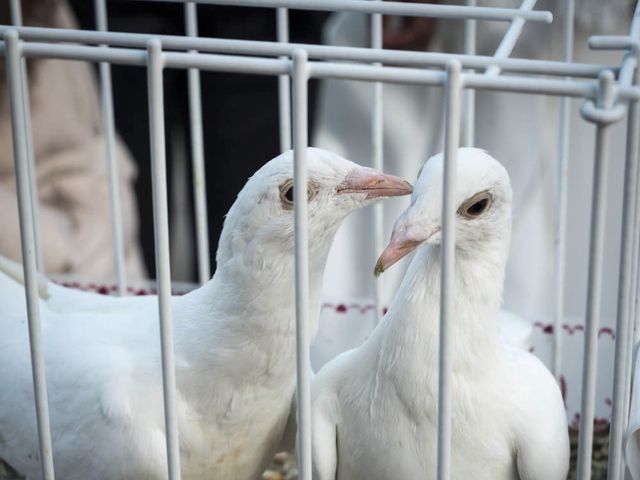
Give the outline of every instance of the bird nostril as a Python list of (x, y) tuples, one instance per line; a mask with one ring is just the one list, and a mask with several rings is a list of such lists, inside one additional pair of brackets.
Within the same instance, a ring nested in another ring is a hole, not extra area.
[(374, 178), (366, 184), (366, 188), (374, 188), (383, 183), (384, 183), (383, 179), (378, 178)]

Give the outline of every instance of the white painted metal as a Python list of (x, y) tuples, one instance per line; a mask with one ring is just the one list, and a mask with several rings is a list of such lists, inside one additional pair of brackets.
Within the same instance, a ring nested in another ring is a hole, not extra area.
[(608, 170), (608, 152), (610, 132), (610, 125), (615, 121), (612, 114), (614, 101), (614, 76), (612, 72), (606, 71), (601, 74), (597, 103), (587, 102), (582, 109), (583, 116), (596, 124), (595, 163), (591, 223), (587, 301), (587, 309), (583, 366), (582, 395), (577, 475), (578, 480), (588, 480), (591, 476), (595, 399), (597, 356), (597, 335), (599, 324), (602, 277), (606, 196), (606, 186)]
[(294, 185), (295, 270), (297, 367), (297, 452), (299, 476), (300, 480), (312, 480), (311, 447), (311, 408), (310, 385), (311, 376), (309, 310), (309, 274), (307, 184), (306, 150), (308, 143), (307, 121), (308, 91), (308, 68), (306, 51), (298, 50), (293, 53), (292, 75), (293, 85), (293, 113)]
[[(279, 108), (279, 113), (280, 149), (283, 152), (291, 149), (291, 88), (289, 75), (279, 75), (278, 80)], [(279, 43), (286, 44), (289, 42), (289, 24), (288, 9), (279, 7), (276, 11), (276, 18), (277, 40)], [(280, 59), (287, 59), (287, 56), (281, 56)]]
[[(115, 127), (111, 75), (111, 65), (107, 62), (100, 62), (99, 67), (102, 112), (103, 118), (103, 126), (105, 133), (105, 139), (109, 192), (113, 249), (117, 286), (119, 295), (126, 295), (126, 280), (124, 234), (120, 196), (118, 168), (117, 162), (115, 140)], [(94, 5), (97, 31), (108, 32), (106, 0), (94, 0)]]
[[(463, 139), (462, 144), (465, 146), (474, 146), (475, 142), (475, 90), (471, 89), (467, 89), (464, 93)], [(477, 21), (473, 19), (465, 20), (464, 41), (464, 54), (471, 56), (476, 54), (477, 25)], [(466, 5), (472, 7), (477, 6), (477, 0), (466, 0)]]
[[(371, 130), (371, 147), (372, 165), (374, 169), (383, 170), (384, 160), (383, 84), (376, 81), (373, 85), (373, 110)], [(384, 212), (382, 202), (378, 202), (373, 208), (373, 233), (375, 252), (381, 252), (384, 247), (384, 233), (383, 229), (384, 219)], [(381, 14), (371, 14), (371, 48), (376, 49), (383, 49), (383, 18)], [(373, 276), (375, 315), (375, 323), (379, 322), (383, 315), (382, 283), (383, 281), (382, 277)], [(373, 66), (381, 66), (381, 62), (375, 62)]]
[(171, 296), (170, 258), (169, 251), (169, 223), (166, 166), (163, 84), (164, 61), (161, 42), (157, 39), (149, 41), (147, 52), (148, 64), (147, 68), (148, 74), (149, 116), (152, 171), (153, 202), (157, 284), (160, 324), (160, 336), (162, 360), (163, 392), (169, 480), (180, 480), (180, 460), (176, 400), (176, 388)]
[(54, 480), (54, 474), (51, 435), (46, 383), (41, 321), (40, 320), (37, 272), (35, 248), (34, 218), (29, 175), (29, 165), (25, 116), (23, 88), (25, 84), (21, 75), (24, 71), (21, 56), (19, 38), (15, 29), (5, 32), (7, 84), (9, 93), (12, 122), (13, 144), (14, 153), (23, 262), (30, 348), (34, 388), (37, 425), (40, 453), (40, 458), (44, 480)]
[[(211, 38), (193, 38), (170, 35), (158, 35), (112, 32), (105, 33), (93, 31), (31, 27), (19, 27), (18, 31), (22, 39), (30, 41), (65, 42), (88, 44), (108, 44), (112, 46), (145, 48), (147, 42), (154, 37), (162, 41), (165, 48), (175, 50), (193, 50), (231, 54), (273, 56), (290, 56), (295, 49), (306, 49), (310, 58), (332, 60), (347, 60), (357, 62), (381, 62), (397, 65), (425, 67), (429, 66), (444, 68), (449, 60), (456, 59), (460, 61), (464, 68), (483, 69), (495, 64), (503, 71), (558, 76), (596, 78), (600, 71), (607, 69), (617, 72), (619, 68), (614, 65), (584, 64), (532, 59), (496, 58), (492, 56), (452, 54), (437, 52), (420, 52), (397, 50), (381, 50), (365, 48), (288, 43)], [(0, 34), (12, 27), (0, 26)], [(97, 59), (86, 58), (87, 61), (96, 61)]]
[(333, 11), (347, 11), (365, 13), (377, 13), (388, 15), (421, 16), (427, 17), (457, 19), (465, 20), (470, 18), (477, 19), (501, 21), (509, 21), (519, 17), (525, 20), (551, 23), (553, 17), (550, 12), (540, 11), (524, 12), (507, 8), (477, 7), (469, 7), (453, 5), (392, 2), (370, 2), (366, 0), (145, 0), (147, 1), (169, 3), (182, 3), (188, 1), (193, 1), (203, 4), (274, 8), (290, 8), (304, 10)]
[[(518, 17), (513, 19), (509, 28), (503, 37), (499, 45), (494, 54), (494, 58), (505, 58), (510, 55), (517, 42), (525, 23), (525, 19), (522, 17)], [(531, 12), (538, 0), (523, 0), (520, 10), (523, 12)], [(486, 75), (496, 75), (500, 73), (499, 67), (495, 65), (491, 65), (485, 72)]]
[[(10, 92), (27, 293), (32, 360), (44, 478), (54, 478), (35, 279), (36, 266), (35, 229), (34, 169), (29, 166), (30, 129), (23, 66), (25, 58), (56, 58), (101, 62), (108, 156), (113, 158), (113, 116), (108, 69), (110, 63), (145, 66), (148, 70), (157, 267), (169, 477), (180, 479), (180, 465), (172, 333), (162, 76), (164, 68), (188, 69), (194, 175), (200, 281), (208, 279), (208, 239), (205, 235), (206, 217), (199, 70), (279, 76), (281, 149), (291, 147), (291, 107), (293, 111), (297, 346), (298, 456), (301, 479), (311, 479), (311, 451), (308, 274), (306, 170), (308, 79), (333, 78), (374, 82), (374, 114), (372, 120), (372, 150), (375, 167), (382, 168), (382, 82), (445, 86), (447, 111), (445, 122), (445, 176), (443, 217), (441, 342), (438, 433), (438, 479), (450, 477), (451, 433), (451, 333), (448, 328), (453, 314), (454, 204), (455, 157), (460, 135), (462, 88), (465, 92), (464, 144), (473, 145), (473, 94), (476, 89), (561, 96), (559, 157), (558, 214), (556, 230), (556, 284), (554, 370), (560, 371), (563, 272), (566, 205), (566, 175), (569, 97), (586, 99), (582, 114), (597, 125), (595, 153), (596, 165), (590, 259), (588, 306), (578, 479), (589, 479), (593, 433), (593, 398), (596, 378), (597, 340), (600, 293), (604, 199), (609, 125), (623, 118), (626, 102), (640, 99), (640, 90), (634, 78), (640, 48), (638, 10), (628, 37), (596, 37), (590, 43), (597, 48), (624, 48), (629, 50), (620, 67), (572, 63), (574, 0), (565, 1), (564, 62), (508, 58), (526, 21), (550, 21), (550, 13), (532, 10), (536, 0), (523, 0), (520, 10), (477, 7), (475, 0), (467, 0), (467, 6), (352, 0), (161, 0), (185, 3), (187, 37), (107, 32), (104, 0), (96, 0), (99, 32), (0, 26), (0, 54), (6, 56)], [(624, 229), (615, 370), (616, 374), (609, 472), (612, 479), (622, 475), (619, 451), (628, 408), (632, 327), (638, 278), (638, 245), (640, 241), (639, 188), (633, 181), (638, 159), (636, 106), (630, 107), (627, 168), (631, 178), (625, 188), (625, 224), (633, 224)], [(465, 19), (465, 55), (430, 52), (403, 52), (382, 50), (381, 14), (413, 15)], [(293, 44), (289, 42), (287, 8), (352, 11), (372, 14), (372, 49)], [(276, 7), (278, 42), (197, 38), (196, 3)], [(476, 19), (511, 21), (511, 25), (493, 57), (475, 55)], [(375, 211), (375, 238), (379, 244), (382, 222), (381, 209)], [(13, 21), (20, 26), (19, 0), (11, 0)], [(622, 268), (630, 250), (635, 263), (631, 268)], [(82, 45), (52, 42), (87, 43)]]
[(637, 132), (627, 136), (625, 167), (620, 261), (619, 262), (619, 277), (614, 366), (614, 370), (608, 468), (608, 478), (616, 479), (620, 478), (623, 472), (622, 463), (622, 444), (626, 424), (624, 420), (627, 415), (625, 406), (626, 390), (626, 365), (631, 362), (631, 352), (629, 348), (629, 338), (632, 334), (630, 327), (632, 323), (629, 313), (630, 307), (629, 303), (632, 269), (632, 263), (628, 260), (632, 259), (636, 192), (638, 181), (638, 166), (637, 149), (638, 145), (636, 117), (637, 102), (630, 102), (627, 127), (629, 132)]
[[(571, 99), (566, 97), (560, 99), (558, 157), (557, 192), (557, 208), (555, 234), (554, 242), (555, 246), (555, 265), (554, 278), (555, 282), (553, 351), (552, 358), (552, 371), (558, 380), (560, 376), (562, 355), (562, 326), (564, 314), (564, 295), (566, 232), (567, 204), (568, 176), (570, 111)], [(563, 46), (563, 61), (571, 63), (573, 56), (574, 18), (575, 14), (575, 0), (564, 0)]]
[(21, 0), (10, 0), (10, 5), (11, 21), (13, 26), (23, 26), (22, 15)]
[[(37, 185), (37, 178), (35, 170), (35, 160), (33, 148), (33, 137), (31, 124), (30, 105), (30, 100), (28, 74), (26, 66), (26, 60), (22, 57), (21, 62), (23, 84), (22, 89), (24, 109), (24, 117), (26, 134), (28, 167), (28, 175), (29, 179), (33, 226), (35, 245), (36, 265), (39, 271), (43, 271), (44, 264), (42, 244), (40, 240), (39, 223), (39, 207)], [(10, 9), (12, 25), (18, 27), (23, 26), (23, 17), (22, 13), (21, 0), (11, 0)]]
[(438, 409), (438, 433), (437, 476), (438, 480), (448, 480), (451, 476), (452, 385), (453, 332), (455, 293), (455, 232), (456, 214), (455, 193), (457, 169), (457, 154), (461, 123), (461, 102), (463, 83), (460, 63), (454, 59), (447, 67), (447, 78), (445, 92), (445, 126), (444, 161), (444, 176), (442, 217), (441, 268), (439, 366)]
[[(189, 103), (193, 185), (194, 191), (194, 210), (198, 273), (198, 279), (201, 285), (205, 283), (211, 278), (210, 259), (210, 244), (208, 226), (207, 199), (206, 190), (206, 173), (204, 151), (202, 115), (200, 71), (191, 67), (188, 71), (188, 91)], [(194, 2), (185, 3), (185, 29), (187, 37), (198, 38), (197, 6)], [(190, 53), (196, 53), (196, 50), (190, 50)]]

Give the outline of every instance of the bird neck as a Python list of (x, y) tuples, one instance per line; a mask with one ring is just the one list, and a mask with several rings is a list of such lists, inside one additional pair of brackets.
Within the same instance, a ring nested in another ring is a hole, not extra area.
[[(188, 359), (189, 366), (199, 365), (204, 370), (230, 364), (245, 378), (255, 375), (257, 381), (268, 365), (270, 375), (286, 377), (295, 370), (295, 337), (296, 329), (295, 306), (295, 264), (292, 252), (260, 256), (254, 251), (249, 254), (237, 255), (220, 264), (212, 279), (200, 288), (183, 297), (176, 306), (176, 345)], [(320, 287), (331, 242), (323, 242), (327, 245), (321, 247), (310, 245), (309, 260), (309, 320), (312, 339), (317, 330), (320, 305)], [(220, 358), (233, 352), (243, 357), (241, 361)]]
[[(502, 301), (502, 290), (508, 247), (508, 238), (498, 238), (493, 241), (485, 241), (470, 248), (457, 247), (455, 257), (454, 307), (450, 318), (453, 347), (453, 372), (469, 372), (484, 368), (494, 359), (499, 346), (499, 338), (497, 328), (497, 315)], [(437, 382), (439, 351), (440, 313), (440, 246), (424, 247), (416, 253), (388, 313), (384, 333), (383, 346), (380, 357), (384, 368), (414, 370), (415, 378), (430, 376)]]
[[(200, 415), (205, 423), (212, 421), (210, 416), (217, 411), (215, 404), (231, 392), (239, 399), (257, 395), (289, 402), (295, 388), (296, 348), (294, 265), (293, 256), (280, 255), (279, 261), (265, 260), (263, 269), (248, 269), (241, 258), (233, 259), (220, 266), (211, 280), (200, 288), (174, 302), (176, 364), (178, 388), (185, 402)], [(320, 308), (319, 293), (325, 263), (313, 260), (310, 264), (309, 317), (311, 336), (315, 336)]]

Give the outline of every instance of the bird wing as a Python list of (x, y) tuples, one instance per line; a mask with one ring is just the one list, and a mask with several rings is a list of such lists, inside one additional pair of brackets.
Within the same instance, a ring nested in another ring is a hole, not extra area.
[[(26, 312), (26, 308), (24, 292), (24, 277), (22, 264), (12, 261), (5, 257), (0, 256), (0, 310), (4, 315), (15, 314), (19, 314)], [(37, 278), (39, 297), (44, 300), (49, 298), (48, 285), (48, 280), (42, 275), (38, 275)]]
[(67, 287), (53, 283), (49, 283), (48, 288), (48, 297), (42, 304), (51, 311), (61, 313), (74, 312), (72, 313), (85, 312), (94, 312), (104, 314), (120, 314), (125, 315), (134, 308), (149, 308), (158, 303), (157, 295), (129, 296), (118, 297), (90, 292)]
[(517, 425), (515, 443), (517, 468), (520, 480), (565, 480), (568, 474), (570, 450), (566, 412), (559, 387), (555, 379), (542, 363), (534, 356), (524, 351), (514, 348), (515, 366), (521, 374), (523, 389), (519, 398)]
[(294, 394), (292, 398), (291, 404), (291, 408), (283, 434), (280, 443), (278, 447), (278, 451), (285, 451), (290, 452), (294, 451), (295, 447), (296, 432), (297, 428), (296, 415), (296, 395)]
[[(36, 278), (41, 305), (51, 311), (61, 313), (87, 311), (93, 311), (101, 313), (113, 313), (120, 312), (125, 313), (132, 308), (156, 303), (158, 298), (154, 295), (118, 297), (104, 295), (66, 287), (53, 283), (44, 275), (38, 274)], [(0, 256), (0, 311), (4, 314), (26, 314), (25, 297), (24, 289), (25, 283), (22, 264), (13, 261), (5, 257)]]
[[(156, 353), (157, 341), (149, 325), (156, 325), (156, 310), (133, 309), (126, 314), (114, 315), (93, 312), (57, 313), (43, 308), (41, 314), (52, 432), (56, 454), (65, 460), (55, 467), (59, 478), (124, 478), (108, 472), (117, 471), (121, 468), (116, 461), (109, 463), (109, 456), (135, 462), (138, 443), (132, 440), (131, 445), (115, 444), (123, 438), (137, 438), (149, 431), (162, 432), (155, 426), (162, 423), (160, 371)], [(0, 389), (0, 429), (7, 440), (4, 445), (0, 441), (0, 455), (29, 478), (38, 478), (39, 463), (36, 458), (35, 413), (33, 406), (32, 380), (27, 327), (23, 315), (5, 315), (0, 315), (0, 382), (13, 387)], [(163, 449), (164, 442), (146, 442), (143, 451), (153, 456)], [(90, 439), (104, 439), (101, 449)], [(76, 464), (70, 458), (87, 459)], [(104, 470), (93, 470), (98, 466)]]
[[(278, 451), (286, 451), (291, 452), (295, 450), (295, 444), (297, 429), (297, 410), (296, 393), (293, 394), (291, 404), (291, 409), (287, 421), (278, 449)], [(313, 382), (316, 375), (311, 367), (309, 371), (311, 382)]]
[(314, 399), (312, 403), (312, 440), (313, 476), (314, 480), (335, 480), (337, 471), (337, 427), (335, 419), (337, 400), (335, 393), (323, 393), (322, 395)]

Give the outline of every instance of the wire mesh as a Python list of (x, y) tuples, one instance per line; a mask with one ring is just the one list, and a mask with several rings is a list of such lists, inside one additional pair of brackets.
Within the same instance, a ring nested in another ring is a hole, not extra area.
[[(211, 275), (207, 208), (206, 199), (206, 179), (202, 117), (201, 90), (200, 72), (196, 69), (190, 68), (188, 72), (188, 86), (191, 144), (194, 193), (194, 204), (196, 235), (196, 242), (198, 265), (198, 279), (201, 284), (207, 283)], [(198, 38), (198, 27), (197, 6), (194, 2), (185, 3), (185, 30), (188, 37)], [(194, 49), (190, 53), (197, 53)]]
[[(592, 47), (628, 50), (620, 66), (575, 63), (572, 59), (574, 1), (566, 0), (563, 62), (509, 58), (527, 21), (551, 22), (551, 13), (534, 9), (536, 0), (524, 0), (519, 9), (478, 7), (473, 0), (462, 6), (355, 0), (151, 0), (185, 4), (186, 36), (107, 32), (105, 1), (96, 0), (98, 31), (22, 27), (19, 0), (11, 0), (13, 26), (0, 26), (0, 54), (6, 57), (10, 96), (32, 361), (43, 478), (53, 479), (53, 462), (36, 280), (38, 240), (34, 168), (29, 168), (29, 129), (25, 58), (56, 58), (100, 63), (113, 215), (114, 243), (119, 287), (123, 290), (125, 283), (113, 141), (114, 131), (109, 67), (114, 64), (145, 66), (148, 70), (158, 288), (168, 472), (171, 479), (180, 479), (179, 427), (175, 407), (176, 395), (171, 316), (168, 225), (164, 138), (162, 71), (167, 68), (188, 69), (199, 266), (199, 278), (202, 283), (209, 277), (209, 241), (207, 232), (199, 75), (201, 70), (279, 76), (280, 138), (282, 150), (289, 149), (293, 124), (296, 267), (298, 454), (301, 479), (311, 479), (311, 455), (308, 252), (306, 196), (307, 96), (307, 84), (312, 77), (374, 81), (374, 116), (372, 120), (372, 148), (378, 169), (382, 166), (382, 83), (426, 84), (444, 89), (447, 98), (442, 273), (442, 299), (438, 455), (438, 479), (450, 478), (451, 398), (451, 338), (448, 330), (453, 304), (453, 213), (452, 206), (457, 146), (463, 119), (464, 145), (474, 144), (474, 91), (481, 90), (562, 96), (560, 118), (558, 208), (555, 320), (557, 333), (563, 315), (566, 191), (570, 97), (584, 99), (583, 117), (596, 124), (595, 176), (589, 269), (588, 306), (578, 469), (578, 479), (590, 478), (599, 309), (601, 282), (604, 199), (609, 125), (621, 120), (629, 103), (623, 242), (616, 345), (614, 399), (609, 470), (610, 479), (621, 476), (621, 441), (628, 411), (638, 279), (639, 212), (637, 178), (637, 101), (640, 97), (636, 71), (640, 39), (640, 17), (637, 9), (627, 37), (593, 37)], [(421, 16), (465, 20), (465, 54), (393, 51), (382, 49), (381, 15)], [(288, 12), (289, 8), (372, 14), (372, 48), (338, 47), (289, 43)], [(276, 8), (277, 42), (200, 38), (197, 31), (196, 4), (235, 5)], [(476, 20), (495, 20), (512, 22), (493, 56), (475, 55)], [(559, 372), (561, 346), (559, 333), (555, 334), (554, 371)], [(380, 208), (375, 215), (375, 238), (380, 243), (382, 217)], [(460, 117), (463, 91), (466, 106), (464, 119)]]

